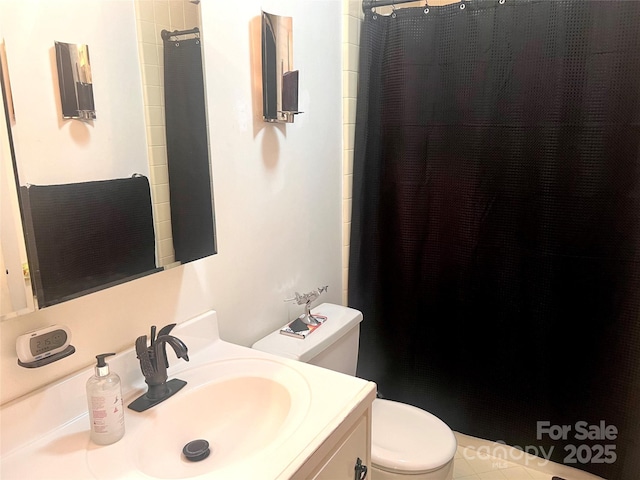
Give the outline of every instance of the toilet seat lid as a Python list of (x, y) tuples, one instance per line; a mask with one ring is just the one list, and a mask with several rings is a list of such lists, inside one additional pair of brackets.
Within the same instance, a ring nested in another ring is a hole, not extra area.
[(449, 427), (441, 420), (432, 414), (413, 406), (388, 400), (375, 399), (373, 403), (372, 426), (372, 463), (382, 470), (417, 473), (425, 473), (442, 467), (454, 457), (457, 446), (455, 436)]

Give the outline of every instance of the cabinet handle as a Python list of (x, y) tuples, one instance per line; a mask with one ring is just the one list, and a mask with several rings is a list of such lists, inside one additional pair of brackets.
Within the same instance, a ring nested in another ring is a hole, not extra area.
[(368, 472), (367, 466), (363, 464), (361, 459), (359, 458), (358, 457), (355, 466), (355, 480), (365, 480), (367, 475), (367, 470)]

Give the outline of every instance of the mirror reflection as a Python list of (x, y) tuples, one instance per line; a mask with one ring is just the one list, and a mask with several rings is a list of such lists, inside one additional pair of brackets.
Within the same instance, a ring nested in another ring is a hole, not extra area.
[[(20, 274), (24, 285), (34, 288), (37, 309), (216, 253), (212, 188), (205, 111), (204, 83), (201, 56), (199, 5), (186, 0), (162, 3), (148, 0), (96, 1), (67, 0), (59, 2), (11, 0), (0, 2), (0, 35), (4, 40), (7, 72), (12, 91), (3, 90), (3, 104), (11, 96), (15, 114), (0, 134), (13, 148), (2, 149), (3, 186), (7, 164), (13, 167), (25, 233), (28, 264)], [(65, 119), (59, 83), (55, 43), (87, 46), (91, 52), (90, 74), (83, 82), (91, 85), (97, 119)], [(3, 264), (18, 264), (13, 253), (3, 252)], [(162, 29), (177, 34), (163, 43)], [(167, 48), (174, 58), (167, 61)], [(186, 55), (179, 46), (189, 46)], [(185, 30), (198, 32), (181, 35)]]
[(78, 118), (88, 120), (92, 120), (96, 118), (93, 95), (93, 89), (88, 46), (80, 44), (71, 44), (55, 41), (56, 62), (63, 118)]

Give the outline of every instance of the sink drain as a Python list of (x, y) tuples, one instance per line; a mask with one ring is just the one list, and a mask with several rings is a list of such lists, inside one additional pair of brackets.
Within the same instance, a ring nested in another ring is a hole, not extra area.
[(210, 453), (209, 442), (203, 439), (199, 439), (188, 442), (185, 446), (182, 451), (186, 459), (193, 462), (197, 462), (206, 459)]

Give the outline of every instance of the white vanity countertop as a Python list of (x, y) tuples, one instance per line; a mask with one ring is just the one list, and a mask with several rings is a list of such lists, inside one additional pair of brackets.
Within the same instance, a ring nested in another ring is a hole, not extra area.
[[(135, 468), (127, 468), (136, 461), (127, 462), (122, 456), (135, 457), (128, 451), (123, 452), (123, 440), (111, 445), (100, 447), (90, 442), (85, 387), (86, 380), (94, 373), (92, 367), (5, 405), (0, 411), (1, 440), (0, 447), (0, 479), (5, 480), (27, 480), (114, 478), (151, 478)], [(372, 400), (375, 395), (375, 384), (364, 380), (225, 342), (218, 338), (216, 313), (211, 311), (177, 326), (172, 334), (182, 339), (189, 349), (190, 363), (179, 360), (170, 352), (169, 380), (196, 367), (230, 359), (271, 359), (303, 376), (309, 386), (309, 405), (304, 421), (274, 449), (268, 449), (225, 467), (201, 474), (205, 461), (193, 465), (201, 465), (190, 478), (205, 478), (214, 480), (253, 479), (288, 479), (297, 471), (322, 443), (349, 415), (362, 402)], [(109, 363), (112, 370), (122, 377), (125, 406), (147, 390), (134, 351), (130, 349), (112, 357)], [(125, 408), (125, 439), (149, 423), (160, 410), (138, 413)], [(88, 456), (97, 449), (103, 461), (113, 455), (114, 470), (100, 471)], [(189, 390), (189, 385), (164, 402), (170, 402)]]

